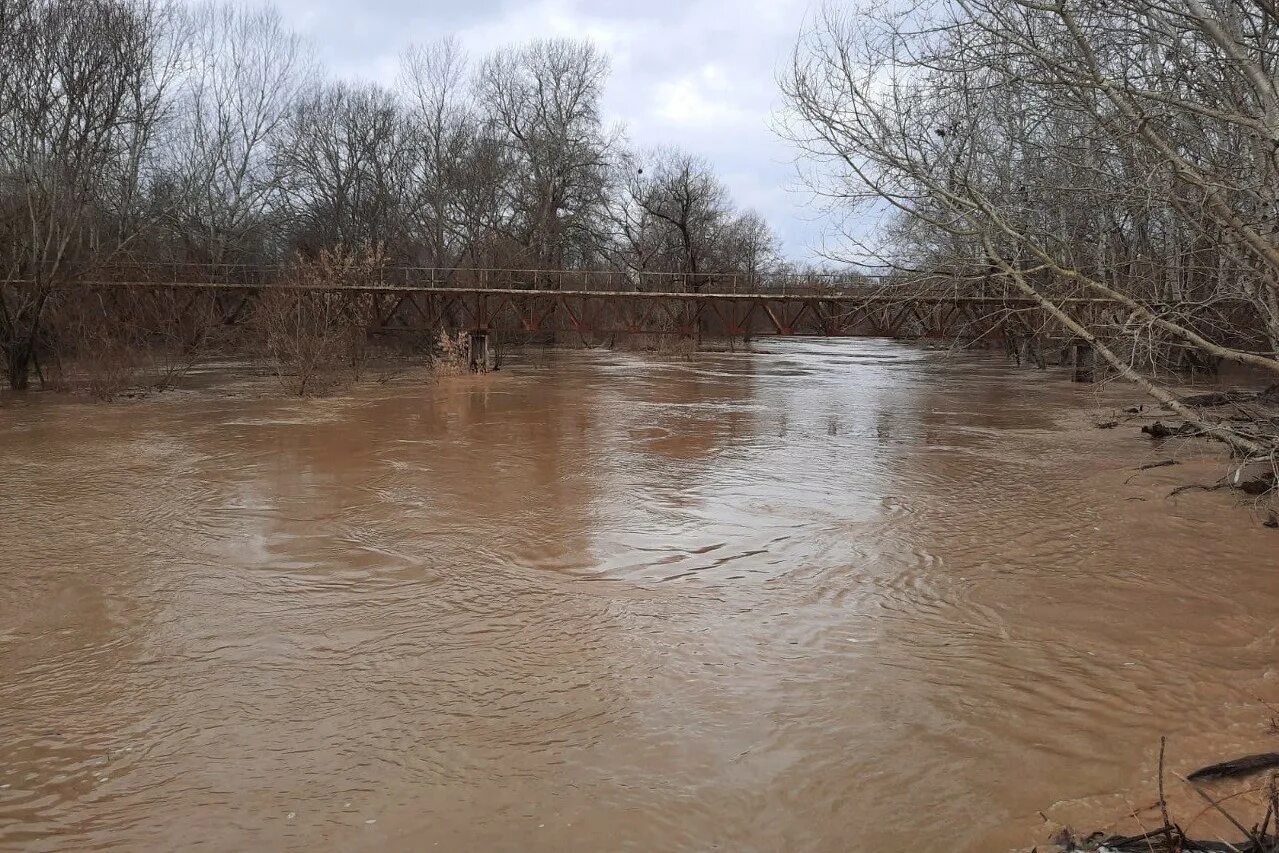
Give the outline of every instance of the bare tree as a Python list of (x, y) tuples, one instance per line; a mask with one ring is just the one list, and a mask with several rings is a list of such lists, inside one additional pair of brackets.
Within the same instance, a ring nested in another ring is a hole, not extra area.
[(266, 288), (253, 319), (284, 386), (298, 396), (320, 393), (336, 385), (343, 371), (353, 382), (362, 379), (371, 357), (370, 336), (378, 315), (376, 299), (362, 288), (377, 282), (384, 260), (379, 250), (323, 249), (312, 258), (296, 254), (286, 268), (286, 287)]
[(0, 159), (0, 346), (4, 351), (4, 368), (11, 387), (27, 388), (47, 305), (57, 288), (74, 283), (85, 270), (115, 254), (145, 226), (135, 210), (144, 165), (162, 115), (164, 96), (174, 66), (166, 50), (166, 26), (172, 14), (167, 7), (139, 0), (0, 0)]
[(732, 217), (723, 229), (713, 257), (713, 262), (718, 270), (741, 273), (748, 282), (759, 283), (776, 270), (779, 263), (778, 241), (767, 221), (757, 211), (747, 210)]
[(467, 60), (456, 40), (446, 39), (428, 46), (412, 46), (402, 55), (401, 84), (407, 104), (405, 154), (408, 164), (407, 213), (412, 218), (423, 255), (420, 261), (437, 268), (454, 268), (468, 253), (472, 253), (486, 225), (492, 228), (500, 203), (500, 171), (484, 161), (499, 152), (495, 145), (486, 145), (467, 87)]
[(324, 248), (343, 246), (349, 249), (378, 246), (402, 258), (405, 226), (403, 196), (408, 184), (404, 140), (404, 124), (394, 95), (374, 85), (353, 86), (342, 82), (322, 85), (294, 106), (275, 142), (274, 161), (283, 194), (283, 211), (289, 221), (296, 247), (312, 255)]
[[(1186, 355), (1208, 362), (1224, 359), (1279, 373), (1275, 327), (1274, 161), (1276, 122), (1271, 16), (1259, 7), (1223, 0), (1208, 10), (1199, 0), (1167, 4), (1130, 0), (1099, 6), (1019, 0), (963, 0), (947, 5), (865, 9), (827, 7), (801, 42), (783, 84), (793, 116), (789, 133), (810, 156), (812, 186), (836, 207), (898, 213), (884, 240), (855, 246), (856, 254), (901, 269), (947, 270), (962, 293), (1009, 292), (1032, 301), (1072, 336), (1090, 345), (1112, 368), (1189, 418), (1196, 416), (1162, 385), (1158, 375)], [(1246, 453), (1264, 453), (1271, 444), (1246, 430), (1208, 424), (1204, 428)], [(1076, 296), (1102, 297), (1125, 309), (1126, 317), (1089, 315)], [(1239, 304), (1252, 305), (1252, 322), (1235, 315)]]
[(514, 160), (513, 179), (507, 191), (511, 215), (509, 233), (528, 251), (527, 263), (544, 268), (559, 268), (595, 256), (604, 237), (601, 226), (609, 153), (617, 137), (603, 130), (599, 104), (608, 68), (607, 60), (591, 43), (547, 39), (497, 52), (485, 60), (480, 69), (478, 85), (480, 104), (501, 133), (501, 139)]
[(705, 272), (712, 247), (729, 216), (727, 190), (704, 161), (674, 149), (665, 149), (655, 153), (651, 168), (643, 172), (636, 170), (634, 195), (638, 204), (655, 219), (664, 224), (670, 251), (678, 260), (676, 270), (686, 275), (686, 285), (696, 292), (703, 284), (698, 274)]
[(279, 204), (277, 174), (273, 168), (271, 143), (317, 69), (310, 52), (298, 36), (285, 28), (275, 8), (254, 9), (222, 3), (205, 3), (191, 9), (186, 20), (187, 73), (177, 96), (177, 120), (168, 151), (167, 172), (171, 180), (167, 197), (171, 227), (180, 244), (183, 260), (207, 262), (260, 262), (266, 250), (268, 219)]
[(752, 276), (762, 272), (775, 258), (775, 239), (763, 220), (753, 212), (738, 213), (734, 208), (727, 188), (706, 161), (674, 148), (661, 148), (642, 156), (630, 155), (623, 158), (621, 188), (612, 207), (619, 248), (623, 257), (632, 268), (678, 273), (687, 287), (695, 292), (705, 284), (705, 273), (741, 272)]

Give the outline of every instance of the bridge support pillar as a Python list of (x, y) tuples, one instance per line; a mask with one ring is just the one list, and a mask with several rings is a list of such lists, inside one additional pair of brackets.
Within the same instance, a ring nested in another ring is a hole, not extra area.
[(1095, 353), (1091, 345), (1086, 343), (1075, 343), (1072, 348), (1073, 382), (1090, 383), (1095, 382)]
[(470, 369), (474, 372), (487, 372), (493, 368), (495, 363), (494, 352), (491, 345), (489, 331), (471, 331), (468, 336), (469, 345), (468, 362)]

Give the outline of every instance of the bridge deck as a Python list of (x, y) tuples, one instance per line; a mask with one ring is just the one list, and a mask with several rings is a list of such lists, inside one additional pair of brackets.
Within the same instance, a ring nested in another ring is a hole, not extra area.
[[(809, 336), (980, 337), (1006, 333), (1020, 337), (1053, 324), (1037, 299), (1018, 294), (968, 295), (938, 276), (919, 287), (862, 277), (699, 275), (595, 271), (459, 270), (399, 267), (376, 270), (357, 281), (340, 281), (341, 271), (319, 273), (320, 281), (300, 282), (289, 268), (186, 264), (123, 264), (103, 266), (64, 289), (182, 293), (183, 310), (211, 306), (228, 325), (246, 322), (269, 293), (318, 293), (334, 295), (370, 312), (376, 328), (390, 332), (433, 332), (442, 328), (523, 333), (638, 334), (701, 336), (805, 335)], [(1055, 300), (1092, 321), (1121, 322), (1128, 310), (1120, 303), (1100, 297)], [(30, 280), (0, 282), (11, 287), (36, 286)]]
[[(960, 304), (1038, 307), (1039, 301), (1025, 296), (973, 296), (930, 293), (885, 287), (871, 290), (807, 290), (765, 289), (733, 292), (713, 291), (665, 291), (622, 289), (569, 289), (438, 285), (356, 284), (325, 285), (282, 282), (254, 283), (181, 281), (112, 280), (81, 280), (74, 286), (92, 288), (164, 288), (257, 293), (265, 290), (365, 294), (416, 294), (450, 296), (491, 296), (569, 298), (639, 299), (747, 302), (762, 300), (849, 302), (879, 304)], [(1112, 299), (1071, 297), (1055, 300), (1058, 304), (1093, 305), (1103, 306), (1121, 304)], [(18, 286), (31, 286), (35, 283), (26, 279), (6, 283)]]
[[(385, 332), (437, 333), (441, 329), (532, 334), (557, 333), (604, 335), (673, 335), (689, 337), (802, 336), (885, 336), (907, 338), (982, 338), (1005, 332), (1021, 335), (1048, 322), (1038, 302), (1030, 297), (977, 296), (885, 286), (838, 289), (830, 287), (762, 288), (748, 292), (532, 287), (467, 286), (443, 282), (389, 283), (300, 283), (287, 281), (173, 281), (118, 277), (76, 282), (75, 288), (184, 294), (182, 312), (210, 307), (227, 325), (243, 324), (271, 293), (327, 294), (346, 301), (352, 316), (369, 317), (370, 326)], [(1125, 309), (1111, 300), (1078, 298), (1067, 300), (1077, 311), (1099, 316), (1111, 311), (1117, 318)]]

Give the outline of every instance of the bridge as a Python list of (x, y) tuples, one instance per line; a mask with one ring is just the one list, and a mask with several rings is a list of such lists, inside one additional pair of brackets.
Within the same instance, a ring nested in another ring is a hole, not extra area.
[[(73, 286), (98, 291), (109, 301), (128, 291), (168, 294), (181, 301), (184, 311), (213, 308), (222, 324), (245, 324), (267, 294), (303, 294), (334, 301), (369, 318), (369, 328), (382, 333), (436, 333), (442, 329), (485, 334), (593, 336), (642, 335), (696, 337), (817, 336), (882, 336), (900, 338), (977, 339), (991, 336), (1024, 335), (1052, 324), (1036, 301), (1005, 291), (983, 294), (962, 291), (944, 280), (907, 286), (876, 278), (822, 275), (757, 276), (729, 273), (693, 274), (632, 271), (381, 267), (365, 270), (327, 270), (300, 275), (295, 268), (199, 264), (116, 264), (92, 271)], [(1106, 299), (1069, 299), (1075, 311), (1121, 320), (1123, 307)], [(35, 286), (29, 280), (9, 285)]]

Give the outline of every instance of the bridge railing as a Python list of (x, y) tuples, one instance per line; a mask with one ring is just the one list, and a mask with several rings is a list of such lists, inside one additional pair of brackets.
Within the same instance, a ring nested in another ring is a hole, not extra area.
[(82, 271), (75, 279), (86, 283), (245, 287), (260, 288), (283, 284), (300, 284), (317, 288), (374, 287), (393, 289), (433, 289), (437, 288), (568, 291), (592, 293), (652, 292), (656, 293), (815, 296), (909, 296), (935, 295), (936, 285), (903, 285), (877, 277), (843, 273), (813, 274), (745, 272), (704, 272), (694, 273), (641, 270), (594, 269), (547, 270), (511, 268), (384, 266), (327, 276), (300, 275), (293, 266), (181, 262), (136, 262), (122, 260)]

